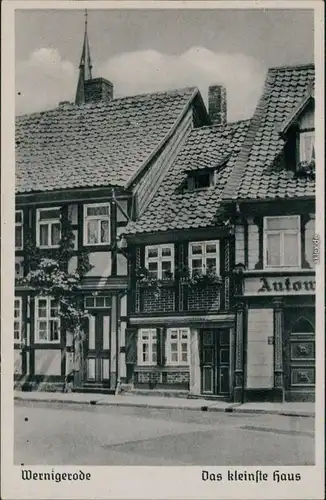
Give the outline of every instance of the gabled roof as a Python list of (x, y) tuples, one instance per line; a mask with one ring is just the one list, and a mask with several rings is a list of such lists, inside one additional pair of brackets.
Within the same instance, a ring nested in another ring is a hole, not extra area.
[[(128, 223), (126, 234), (159, 232), (171, 230), (212, 227), (218, 225), (218, 210), (222, 192), (234, 165), (250, 121), (239, 121), (223, 127), (204, 127), (193, 130), (166, 175), (158, 189), (155, 196), (145, 212), (137, 221)], [(189, 192), (180, 192), (180, 187), (190, 172), (210, 168), (216, 168), (216, 185), (208, 188)]]
[(246, 199), (267, 199), (305, 197), (314, 196), (315, 190), (315, 182), (309, 178), (295, 177), (293, 172), (289, 171), (281, 161), (285, 143), (285, 138), (279, 133), (282, 126), (304, 102), (306, 97), (314, 82), (315, 73), (313, 64), (299, 66), (272, 68), (268, 72), (261, 98), (257, 106), (240, 153), (223, 195), (223, 200)]
[(201, 100), (199, 91), (193, 87), (166, 92), (160, 92), (116, 99), (110, 101), (83, 105), (65, 104), (52, 110), (16, 117), (16, 193), (53, 191), (61, 189), (105, 186), (109, 185), (127, 187), (130, 183), (146, 165), (148, 160), (159, 150), (177, 126), (183, 115), (197, 96)]

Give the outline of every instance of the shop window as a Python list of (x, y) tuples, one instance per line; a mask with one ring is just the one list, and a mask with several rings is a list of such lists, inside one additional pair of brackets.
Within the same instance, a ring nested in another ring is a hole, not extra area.
[(188, 328), (182, 328), (180, 329), (172, 328), (167, 329), (166, 342), (166, 365), (189, 365), (189, 348), (190, 332)]
[(156, 329), (140, 329), (138, 332), (138, 340), (137, 365), (157, 365), (157, 333)]
[(23, 214), (22, 210), (17, 210), (15, 213), (15, 249), (18, 250), (23, 249)]
[(160, 279), (171, 279), (174, 273), (174, 246), (175, 245), (171, 244), (164, 245), (148, 246), (145, 249), (145, 266), (148, 270), (150, 275), (155, 278)]
[(14, 342), (21, 342), (22, 322), (22, 298), (20, 297), (16, 297), (14, 301)]
[(84, 206), (84, 245), (104, 245), (110, 243), (110, 203), (102, 203), (100, 204), (93, 204)]
[(61, 235), (60, 208), (56, 207), (56, 208), (37, 209), (37, 246), (41, 248), (54, 248), (59, 246)]
[(36, 342), (45, 343), (60, 343), (60, 327), (59, 304), (57, 300), (53, 298), (49, 297), (39, 297), (35, 299), (35, 320), (36, 330), (35, 332)]
[(109, 296), (89, 296), (85, 297), (84, 302), (85, 308), (106, 308), (111, 306), (111, 297)]
[(300, 227), (300, 216), (280, 216), (276, 217), (264, 217), (264, 268), (299, 268), (301, 265), (301, 250)]
[(189, 267), (191, 276), (204, 275), (210, 272), (219, 275), (219, 241), (207, 241), (205, 242), (193, 242), (189, 244)]

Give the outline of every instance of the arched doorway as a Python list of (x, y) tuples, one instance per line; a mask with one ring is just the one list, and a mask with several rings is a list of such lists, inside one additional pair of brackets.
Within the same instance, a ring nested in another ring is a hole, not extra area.
[(315, 333), (314, 318), (311, 309), (306, 311), (303, 309), (298, 317), (298, 310), (293, 311), (289, 314), (285, 314), (284, 359), (284, 375), (285, 399), (289, 401), (313, 401), (315, 396)]

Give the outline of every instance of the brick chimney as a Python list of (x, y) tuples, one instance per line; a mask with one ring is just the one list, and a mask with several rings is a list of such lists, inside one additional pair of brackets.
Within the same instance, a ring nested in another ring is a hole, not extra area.
[(84, 103), (103, 101), (108, 101), (113, 99), (113, 84), (109, 81), (104, 78), (100, 77), (99, 78), (95, 78), (85, 81), (84, 86)]
[(227, 99), (226, 88), (220, 85), (213, 85), (209, 86), (208, 93), (208, 110), (210, 118), (213, 124), (220, 125), (225, 125), (227, 122)]

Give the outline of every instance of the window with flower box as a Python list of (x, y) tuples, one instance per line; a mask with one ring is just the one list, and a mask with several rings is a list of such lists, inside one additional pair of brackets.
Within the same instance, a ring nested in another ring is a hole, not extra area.
[(84, 244), (87, 245), (97, 245), (97, 246), (110, 244), (110, 203), (99, 203), (97, 204), (90, 204), (84, 206)]
[(146, 246), (145, 251), (145, 266), (148, 270), (151, 277), (162, 280), (169, 279), (173, 276), (174, 272), (174, 244), (165, 244), (167, 245)]
[(264, 268), (297, 268), (301, 267), (301, 249), (300, 226), (300, 216), (280, 216), (276, 217), (264, 217)]
[(15, 297), (14, 302), (14, 342), (18, 343), (21, 342), (22, 336), (22, 298), (20, 297)]
[(189, 328), (168, 328), (166, 336), (166, 365), (189, 365), (189, 348), (190, 332)]
[(204, 242), (193, 242), (189, 243), (189, 267), (191, 277), (205, 275), (208, 271), (217, 275), (219, 274), (219, 241), (206, 241)]
[(45, 208), (37, 209), (36, 213), (37, 221), (37, 246), (41, 248), (55, 248), (59, 247), (61, 236), (61, 224), (60, 219), (61, 217), (60, 208), (56, 207), (51, 208)]
[(60, 343), (60, 327), (59, 304), (56, 299), (49, 297), (37, 297), (35, 300), (35, 341), (41, 343)]
[(15, 250), (19, 250), (23, 249), (23, 212), (22, 210), (18, 210), (16, 211), (15, 212)]
[(156, 329), (139, 329), (138, 332), (138, 340), (137, 365), (157, 365), (157, 333)]

